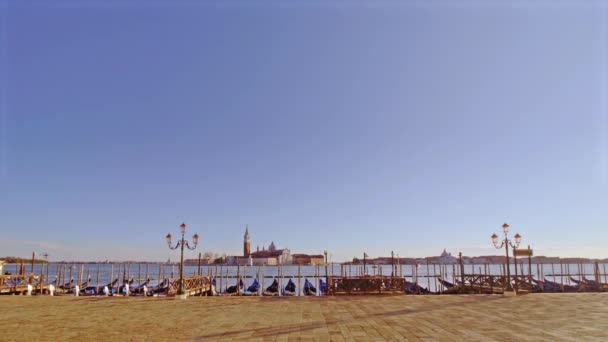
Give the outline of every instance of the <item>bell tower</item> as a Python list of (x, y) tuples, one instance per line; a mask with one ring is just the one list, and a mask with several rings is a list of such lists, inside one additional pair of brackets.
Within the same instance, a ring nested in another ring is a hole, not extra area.
[(246, 225), (246, 229), (244, 237), (244, 248), (243, 253), (244, 257), (249, 257), (250, 255), (250, 237), (248, 229), (248, 225)]

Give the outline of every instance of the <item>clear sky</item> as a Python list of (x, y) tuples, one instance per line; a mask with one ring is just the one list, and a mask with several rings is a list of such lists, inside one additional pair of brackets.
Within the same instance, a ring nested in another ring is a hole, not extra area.
[(253, 248), (274, 242), (295, 252), (321, 253), (327, 249), (335, 262), (368, 253), (372, 257), (395, 253), (408, 257), (437, 255), (443, 250), (470, 255), (501, 254), (491, 246), (490, 235), (506, 221), (538, 255), (608, 257), (608, 4), (594, 1), (410, 1), (390, 2), (336, 1), (253, 2), (145, 1), (0, 1), (0, 256), (49, 252), (51, 259), (176, 259), (177, 253), (168, 251), (164, 237), (170, 231), (176, 236), (183, 221), (202, 236), (198, 251), (241, 253), (245, 224), (249, 224)]

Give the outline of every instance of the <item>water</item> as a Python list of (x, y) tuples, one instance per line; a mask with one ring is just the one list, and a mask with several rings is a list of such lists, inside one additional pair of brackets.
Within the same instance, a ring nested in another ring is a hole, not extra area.
[[(118, 277), (122, 280), (123, 275), (136, 280), (133, 285), (137, 286), (139, 278), (143, 282), (150, 278), (149, 286), (157, 285), (160, 273), (161, 278), (179, 278), (179, 266), (162, 264), (72, 264), (50, 263), (44, 270), (45, 283), (52, 282), (59, 276), (58, 282), (69, 282), (71, 269), (73, 279), (78, 280), (80, 270), (83, 269), (82, 282), (86, 280), (88, 274), (91, 278), (90, 286), (105, 285)], [(320, 278), (325, 280), (325, 265), (313, 266), (300, 266), (298, 271), (298, 265), (274, 266), (214, 266), (201, 266), (202, 275), (216, 277), (216, 289), (223, 291), (229, 286), (236, 285), (237, 272), (243, 279), (246, 289), (257, 278), (263, 290), (269, 286), (274, 278), (278, 278), (281, 288), (285, 286), (290, 278), (295, 283), (300, 294), (306, 278), (318, 288)], [(451, 282), (460, 277), (459, 265), (422, 264), (424, 265), (404, 265), (396, 266), (396, 276), (404, 276), (409, 281), (417, 281), (419, 285), (426, 287), (433, 291), (443, 291), (444, 289), (437, 281), (437, 276)], [(594, 279), (594, 264), (532, 264), (531, 273), (535, 279), (546, 278), (559, 283), (570, 284), (570, 276), (579, 279), (579, 274), (584, 274), (587, 278)], [(328, 276), (352, 276), (357, 276), (363, 273), (363, 265), (350, 265), (330, 264), (327, 269)], [(481, 265), (464, 264), (465, 274), (478, 274), (504, 275), (504, 265), (489, 264)], [(391, 276), (391, 265), (366, 265), (366, 274)], [(599, 264), (601, 282), (608, 283), (607, 271), (607, 264)], [(198, 275), (198, 266), (184, 266), (184, 276)], [(18, 274), (20, 265), (10, 264), (4, 266), (4, 272)], [(529, 269), (527, 262), (518, 266), (518, 273), (528, 275)], [(40, 274), (42, 265), (34, 265), (34, 274)], [(25, 273), (31, 273), (31, 265), (25, 264)], [(511, 275), (515, 275), (515, 265), (510, 265)]]

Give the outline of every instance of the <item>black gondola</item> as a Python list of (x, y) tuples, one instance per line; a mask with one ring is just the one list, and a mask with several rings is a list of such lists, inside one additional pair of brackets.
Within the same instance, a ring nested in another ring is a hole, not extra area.
[[(237, 286), (235, 285), (233, 286), (231, 286), (226, 289), (226, 293), (229, 294), (236, 294), (237, 292)], [(242, 278), (239, 282), (239, 288), (241, 293), (243, 292), (242, 290), (244, 286), (243, 283)]]
[(305, 279), (304, 288), (303, 286), (304, 295), (309, 296), (313, 296), (317, 295), (317, 290), (312, 283), (309, 282), (308, 279)]
[(455, 287), (456, 285), (447, 281), (440, 277), (438, 278), (437, 278), (439, 283), (443, 285), (445, 287), (449, 289)]
[(150, 280), (149, 277), (146, 281), (140, 284), (138, 284), (138, 286), (132, 289), (131, 293), (134, 294), (144, 294), (144, 287), (148, 288), (147, 287), (148, 284)]
[(421, 286), (416, 283), (414, 283), (406, 281), (405, 293), (410, 294), (428, 294), (433, 293), (429, 290)]
[(268, 296), (275, 296), (279, 294), (279, 287), (277, 279), (274, 279), (273, 283), (268, 287), (267, 287), (263, 293), (263, 295)]
[(168, 279), (164, 279), (162, 282), (155, 286), (149, 288), (148, 290), (148, 294), (150, 295), (166, 293), (169, 286), (169, 281)]
[(290, 279), (289, 280), (287, 284), (284, 289), (283, 294), (287, 296), (295, 296), (296, 294), (296, 287), (294, 282)]

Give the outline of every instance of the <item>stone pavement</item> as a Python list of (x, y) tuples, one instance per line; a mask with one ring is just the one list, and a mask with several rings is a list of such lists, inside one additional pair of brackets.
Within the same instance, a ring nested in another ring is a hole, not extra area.
[(533, 294), (515, 297), (505, 297), (496, 295), (390, 296), (312, 297), (269, 298), (249, 297), (191, 297), (184, 301), (168, 298), (130, 298), (36, 297), (0, 296), (0, 341), (24, 340), (49, 341), (53, 340), (126, 341), (132, 340), (261, 341), (527, 341), (608, 341), (608, 293), (561, 294)]

